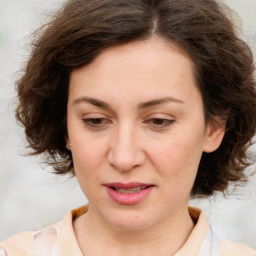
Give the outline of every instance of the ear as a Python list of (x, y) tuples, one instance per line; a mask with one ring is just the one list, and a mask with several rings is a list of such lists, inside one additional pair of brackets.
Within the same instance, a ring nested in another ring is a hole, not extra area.
[(225, 134), (226, 121), (221, 119), (220, 117), (214, 117), (212, 121), (210, 121), (208, 125), (206, 127), (206, 131), (204, 143), (203, 147), (203, 151), (207, 153), (210, 153), (216, 150), (217, 150), (221, 143)]
[(71, 150), (71, 145), (68, 137), (65, 137), (66, 144), (66, 148), (69, 150)]

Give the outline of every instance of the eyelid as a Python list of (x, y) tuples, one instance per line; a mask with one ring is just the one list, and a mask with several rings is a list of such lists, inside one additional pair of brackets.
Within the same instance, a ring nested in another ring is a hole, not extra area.
[(146, 119), (164, 119), (173, 120), (177, 119), (172, 115), (163, 113), (152, 113), (148, 115), (147, 115)]
[(164, 123), (165, 121), (165, 124), (158, 124), (160, 125), (152, 123), (153, 126), (158, 127), (166, 127), (170, 125), (174, 122), (176, 121), (172, 119), (160, 118), (152, 118), (147, 120), (146, 119), (145, 123), (149, 123), (155, 120), (162, 121)]
[[(166, 114), (160, 113), (154, 113), (156, 114), (152, 114), (148, 115), (144, 122), (144, 123), (149, 124), (155, 128), (161, 129), (166, 128), (167, 128), (175, 122), (175, 117)], [(162, 124), (156, 124), (152, 122), (157, 120), (158, 121), (162, 121)]]
[[(83, 115), (81, 119), (84, 125), (90, 128), (95, 129), (104, 129), (107, 125), (111, 123), (111, 121), (108, 116), (105, 115), (105, 114), (94, 112), (96, 113), (88, 113)], [(98, 120), (101, 123), (93, 123)]]
[[(111, 125), (111, 121), (105, 118), (83, 118), (82, 120), (83, 124), (89, 128), (94, 129), (100, 130), (106, 128), (110, 123)], [(98, 121), (103, 121), (101, 122), (97, 124), (97, 120)], [(96, 123), (94, 123), (95, 121)]]
[(98, 112), (92, 112), (88, 113), (84, 113), (83, 116), (82, 114), (83, 118), (89, 119), (92, 118), (90, 119), (97, 118), (109, 118), (106, 114)]

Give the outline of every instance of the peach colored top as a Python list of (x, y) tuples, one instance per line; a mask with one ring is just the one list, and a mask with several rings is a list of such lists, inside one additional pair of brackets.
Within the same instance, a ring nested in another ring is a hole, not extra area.
[[(87, 206), (83, 206), (67, 213), (62, 221), (41, 229), (39, 231), (31, 232), (25, 232), (17, 234), (0, 244), (0, 256), (83, 256), (77, 242), (72, 223), (74, 219), (85, 213), (88, 209)], [(189, 207), (189, 211), (192, 218), (196, 224), (191, 234), (186, 242), (183, 246), (174, 256), (256, 256), (256, 251), (242, 244), (232, 242), (228, 240), (219, 238), (213, 233), (210, 225), (206, 221), (204, 214), (198, 209), (193, 207)]]

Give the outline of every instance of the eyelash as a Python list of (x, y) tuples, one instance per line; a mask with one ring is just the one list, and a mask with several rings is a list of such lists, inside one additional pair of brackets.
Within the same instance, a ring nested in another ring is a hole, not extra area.
[[(154, 128), (166, 128), (173, 124), (176, 121), (172, 119), (160, 118), (152, 118), (150, 119), (145, 121), (144, 123), (148, 124), (148, 123), (154, 126)], [(103, 128), (105, 127), (103, 126), (108, 124), (112, 121), (109, 121), (105, 118), (84, 118), (82, 120), (86, 126), (88, 126), (92, 128)], [(161, 124), (155, 124), (154, 121), (161, 122)], [(96, 124), (93, 122), (98, 122), (96, 121), (100, 121), (100, 123)], [(104, 119), (106, 122), (107, 120), (106, 124), (104, 124)]]
[[(150, 123), (150, 121), (152, 125), (157, 128), (165, 128), (171, 125), (175, 120), (171, 119), (161, 118), (151, 118), (153, 119), (146, 120), (145, 123)], [(156, 124), (152, 122), (157, 121), (157, 122), (159, 121), (163, 124), (158, 125), (160, 124)]]
[(98, 128), (102, 127), (102, 123), (98, 124), (92, 123), (98, 120), (99, 122), (99, 120), (101, 121), (108, 120), (104, 118), (85, 118), (83, 119), (82, 119), (85, 125), (90, 126), (88, 127)]

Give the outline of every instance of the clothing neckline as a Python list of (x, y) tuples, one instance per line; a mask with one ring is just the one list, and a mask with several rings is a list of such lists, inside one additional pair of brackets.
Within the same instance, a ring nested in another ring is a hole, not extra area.
[[(64, 218), (59, 227), (60, 230), (59, 235), (60, 246), (62, 249), (62, 255), (65, 256), (75, 255), (78, 256), (83, 256), (81, 251), (75, 234), (73, 225), (73, 221), (88, 211), (88, 205), (84, 205), (84, 206), (74, 209), (67, 213)], [(209, 228), (209, 226), (202, 211), (197, 208), (189, 206), (188, 209), (190, 215), (195, 224), (194, 228), (191, 233), (189, 237), (185, 243), (182, 247), (174, 256), (183, 256), (187, 255), (194, 256), (198, 256), (203, 242), (207, 232)]]

